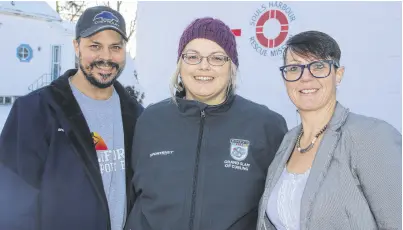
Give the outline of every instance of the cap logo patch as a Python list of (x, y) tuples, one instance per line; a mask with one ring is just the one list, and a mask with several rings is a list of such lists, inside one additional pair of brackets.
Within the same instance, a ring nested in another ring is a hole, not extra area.
[(106, 11), (102, 11), (102, 12), (94, 16), (93, 21), (95, 24), (102, 23), (108, 23), (114, 25), (118, 27), (120, 25), (116, 24), (119, 23), (119, 19), (113, 13)]

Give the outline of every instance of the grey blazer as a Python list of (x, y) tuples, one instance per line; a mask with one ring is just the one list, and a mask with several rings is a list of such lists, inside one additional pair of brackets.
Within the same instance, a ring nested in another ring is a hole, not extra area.
[[(349, 230), (402, 229), (402, 140), (402, 136), (396, 129), (384, 121), (352, 113), (337, 102), (335, 111), (318, 149), (311, 170), (301, 201), (300, 226), (302, 230)], [(301, 128), (301, 124), (288, 132), (285, 136), (274, 159), (269, 168), (264, 193), (260, 201), (257, 230), (276, 230), (267, 218), (266, 211), (268, 199), (282, 172), (295, 145), (296, 140)]]

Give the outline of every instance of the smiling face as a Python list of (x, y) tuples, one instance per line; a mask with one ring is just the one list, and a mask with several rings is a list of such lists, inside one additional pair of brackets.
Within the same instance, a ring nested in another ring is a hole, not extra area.
[[(180, 75), (186, 91), (186, 99), (200, 101), (212, 105), (221, 103), (225, 100), (227, 91), (230, 81), (230, 70), (231, 62), (223, 48), (213, 41), (205, 39), (195, 39), (187, 44), (182, 53), (183, 54), (180, 67)], [(200, 63), (197, 62), (202, 58)]]
[[(317, 111), (325, 107), (332, 108), (336, 103), (336, 85), (341, 82), (344, 72), (344, 67), (339, 66), (341, 55), (341, 51), (337, 43), (332, 37), (325, 33), (318, 31), (305, 31), (293, 36), (287, 41), (286, 48), (283, 55), (284, 66), (280, 68), (286, 87), (289, 97), (299, 111)], [(308, 63), (309, 69), (307, 67)]]
[(112, 30), (104, 30), (86, 38), (80, 38), (79, 42), (75, 40), (74, 45), (76, 54), (79, 58), (79, 62), (80, 70), (84, 75), (90, 84), (98, 88), (109, 88), (117, 79), (123, 70), (126, 61), (125, 42), (120, 34)]
[[(299, 70), (302, 68), (292, 66), (288, 67), (290, 71), (287, 74), (292, 77), (293, 75), (300, 76), (299, 80), (293, 81), (292, 82), (286, 81), (285, 82), (286, 87), (289, 97), (296, 107), (301, 111), (317, 111), (329, 105), (333, 105), (336, 101), (336, 86), (341, 80), (343, 76), (344, 70), (343, 68), (336, 68), (335, 65), (324, 62), (319, 62), (324, 59), (319, 58), (315, 58), (310, 55), (302, 56), (294, 53), (290, 50), (288, 50), (285, 59), (285, 65), (304, 65), (312, 63), (311, 67), (311, 72), (306, 68), (303, 69), (302, 77)], [(317, 78), (312, 75), (312, 73), (317, 76), (326, 76), (328, 77)], [(325, 72), (325, 74), (320, 74), (321, 72)], [(296, 73), (292, 72), (296, 70)], [(292, 80), (299, 78), (297, 77)]]

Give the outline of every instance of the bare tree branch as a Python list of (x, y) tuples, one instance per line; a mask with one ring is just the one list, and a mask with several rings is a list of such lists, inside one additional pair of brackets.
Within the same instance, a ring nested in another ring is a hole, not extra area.
[(122, 3), (122, 1), (117, 1), (117, 9), (115, 9), (119, 12), (120, 12), (120, 8)]
[(69, 1), (61, 2), (63, 1), (60, 1), (56, 2), (57, 11), (61, 17), (63, 19), (69, 21), (76, 21), (77, 18), (81, 15), (83, 11), (86, 7), (86, 2), (82, 1)]
[(128, 34), (128, 40), (130, 40), (130, 39), (134, 33), (136, 28), (135, 26), (136, 26), (137, 17), (137, 13), (136, 11), (135, 19), (133, 19), (130, 23)]
[(72, 1), (70, 1), (76, 5), (74, 5), (75, 11), (75, 13), (71, 16), (71, 20), (69, 21), (73, 21), (75, 18), (80, 16), (81, 15), (81, 11), (85, 4), (85, 1), (82, 1), (80, 5), (79, 5), (76, 3)]

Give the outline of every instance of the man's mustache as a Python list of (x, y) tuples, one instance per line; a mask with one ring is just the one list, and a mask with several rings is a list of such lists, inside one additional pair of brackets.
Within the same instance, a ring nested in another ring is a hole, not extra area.
[(116, 63), (111, 61), (101, 60), (97, 60), (99, 61), (95, 61), (91, 63), (90, 64), (89, 66), (92, 70), (95, 67), (99, 68), (106, 67), (110, 67), (114, 68), (119, 69), (119, 64)]

